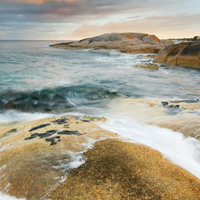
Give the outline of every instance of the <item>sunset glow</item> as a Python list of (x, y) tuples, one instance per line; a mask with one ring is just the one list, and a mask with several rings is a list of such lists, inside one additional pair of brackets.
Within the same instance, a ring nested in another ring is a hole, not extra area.
[(9, 0), (0, 0), (0, 40), (77, 40), (85, 37), (89, 37), (105, 33), (118, 32), (140, 32), (157, 35), (160, 38), (178, 38), (193, 37), (196, 35), (200, 35), (200, 25), (199, 21), (200, 17), (200, 1), (196, 0), (189, 0), (179, 1), (165, 0), (161, 1), (157, 0), (148, 0), (146, 1), (130, 0), (121, 1), (115, 0), (106, 1), (90, 0)]

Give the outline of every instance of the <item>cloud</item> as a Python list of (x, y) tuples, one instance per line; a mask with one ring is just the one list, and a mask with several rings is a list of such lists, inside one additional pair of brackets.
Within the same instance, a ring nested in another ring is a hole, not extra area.
[(106, 33), (117, 32), (141, 32), (151, 34), (155, 34), (161, 38), (167, 38), (174, 37), (178, 38), (185, 37), (192, 37), (195, 35), (200, 35), (200, 26), (199, 22), (200, 14), (195, 14), (193, 15), (185, 13), (169, 15), (168, 16), (164, 15), (159, 15), (140, 18), (136, 18), (133, 20), (122, 21), (116, 22), (109, 22), (102, 25), (100, 24), (83, 24), (70, 34), (67, 36), (71, 39), (80, 39), (86, 37), (91, 37), (102, 34)]
[[(191, 17), (199, 12), (200, 1), (196, 0), (162, 0), (164, 1), (156, 0), (100, 0), (23, 0), (0, 0), (0, 26), (11, 28), (15, 32), (22, 30), (33, 29), (37, 31), (43, 29), (51, 31), (50, 26), (57, 28), (56, 24), (59, 24), (59, 28), (67, 26), (65, 34), (72, 38), (79, 38), (92, 36), (107, 32), (118, 32), (129, 31), (155, 33), (155, 31), (161, 32), (172, 31), (171, 29), (178, 30), (178, 25), (182, 31), (184, 27), (193, 31), (198, 29), (192, 26), (194, 20), (195, 24), (199, 29), (199, 24), (197, 24), (195, 18)], [(183, 15), (176, 14), (178, 12), (188, 12)], [(169, 29), (163, 28), (168, 26), (169, 22)], [(27, 35), (27, 37), (32, 37), (31, 35)], [(193, 12), (193, 14), (189, 14), (189, 12)], [(58, 39), (60, 37), (58, 33)], [(40, 27), (40, 29), (35, 28)]]
[(49, 2), (66, 2), (81, 1), (79, 0), (5, 0), (7, 1), (3, 0), (0, 0), (0, 2), (6, 2), (21, 3), (32, 4), (39, 5)]

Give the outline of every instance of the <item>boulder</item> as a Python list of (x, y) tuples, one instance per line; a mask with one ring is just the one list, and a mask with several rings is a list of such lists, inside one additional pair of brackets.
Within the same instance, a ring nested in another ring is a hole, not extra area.
[(157, 55), (154, 60), (155, 63), (165, 64), (169, 65), (178, 66), (188, 67), (195, 68), (200, 68), (200, 43), (199, 41), (197, 42), (187, 42), (181, 43), (174, 45), (168, 46), (162, 49)]
[(150, 35), (143, 33), (108, 33), (110, 34), (105, 34), (98, 36), (90, 38), (83, 39), (79, 41), (50, 45), (52, 47), (61, 48), (70, 50), (83, 49), (91, 49), (89, 48), (98, 49), (105, 49), (110, 50), (115, 49), (125, 53), (156, 53), (160, 51), (163, 47), (163, 45), (158, 38), (154, 35)]

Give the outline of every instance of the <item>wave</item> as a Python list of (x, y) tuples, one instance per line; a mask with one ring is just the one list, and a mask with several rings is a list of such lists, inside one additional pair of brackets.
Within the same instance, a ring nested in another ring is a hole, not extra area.
[(104, 99), (112, 99), (118, 96), (117, 92), (111, 91), (109, 89), (101, 87), (94, 85), (75, 85), (75, 86), (47, 88), (41, 90), (33, 91), (5, 91), (0, 93), (0, 112), (12, 109), (21, 111), (26, 112), (64, 112), (71, 108), (75, 107), (79, 107), (85, 105), (93, 105)]
[(188, 137), (186, 138), (182, 133), (173, 131), (165, 128), (161, 128), (156, 126), (141, 124), (139, 124), (129, 118), (120, 116), (105, 116), (109, 120), (103, 123), (99, 122), (97, 124), (102, 128), (118, 134), (121, 138), (133, 143), (137, 143), (146, 145), (155, 149), (162, 153), (166, 157), (174, 163), (185, 169), (193, 174), (198, 178), (200, 178), (200, 170), (199, 172), (200, 164), (200, 142), (194, 138)]

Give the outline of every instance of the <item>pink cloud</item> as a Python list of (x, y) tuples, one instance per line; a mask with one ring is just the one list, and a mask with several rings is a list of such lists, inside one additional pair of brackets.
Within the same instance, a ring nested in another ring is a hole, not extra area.
[(138, 19), (124, 21), (116, 22), (110, 22), (102, 25), (98, 24), (84, 24), (77, 29), (69, 35), (68, 34), (69, 39), (79, 39), (96, 36), (101, 34), (115, 32), (138, 32), (152, 34), (158, 35), (157, 36), (162, 39), (165, 38), (175, 38), (188, 37), (192, 37), (196, 35), (200, 35), (200, 29), (199, 22), (200, 14), (190, 15), (186, 13), (181, 14), (164, 16), (151, 16)]
[(22, 3), (32, 4), (39, 5), (43, 4), (47, 2), (69, 2), (78, 1), (82, 1), (80, 0), (8, 0), (5, 2), (9, 2)]

